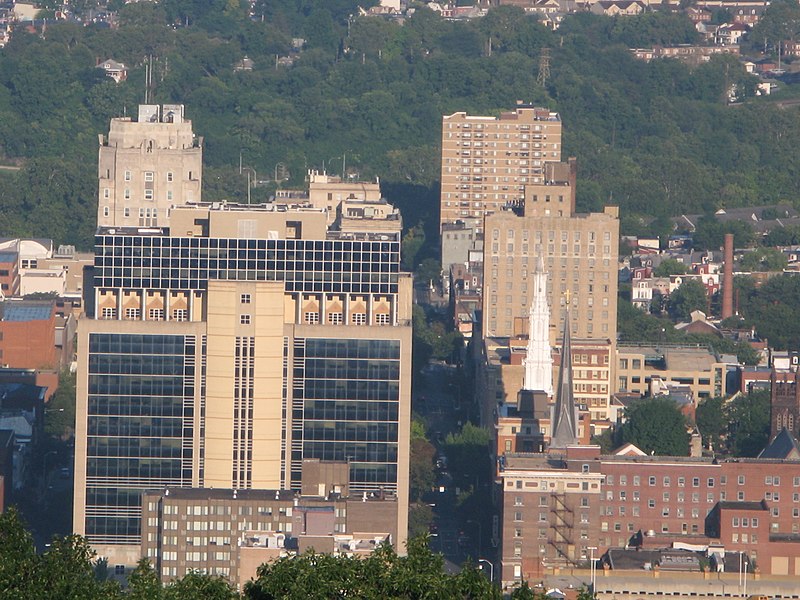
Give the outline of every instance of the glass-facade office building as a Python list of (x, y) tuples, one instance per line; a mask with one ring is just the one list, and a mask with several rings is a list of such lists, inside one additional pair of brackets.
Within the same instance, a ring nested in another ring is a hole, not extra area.
[(79, 328), (78, 410), (74, 528), (114, 564), (135, 564), (135, 549), (141, 540), (141, 495), (144, 490), (177, 487), (257, 488), (268, 481), (271, 488), (302, 490), (302, 461), (307, 458), (348, 462), (350, 494), (376, 493), (398, 496), (398, 544), (405, 538), (408, 486), (408, 431), (410, 423), (411, 278), (400, 272), (400, 243), (376, 238), (305, 240), (181, 237), (119, 229), (97, 233), (92, 295)]

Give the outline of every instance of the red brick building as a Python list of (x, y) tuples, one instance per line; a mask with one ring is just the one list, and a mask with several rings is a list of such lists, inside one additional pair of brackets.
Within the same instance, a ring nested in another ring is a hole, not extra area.
[(59, 369), (59, 357), (56, 338), (56, 313), (54, 303), (49, 301), (6, 300), (0, 304), (0, 366), (27, 369)]
[(572, 566), (588, 562), (591, 550), (597, 558), (609, 548), (627, 546), (639, 532), (648, 537), (699, 544), (717, 543), (733, 551), (746, 551), (764, 574), (800, 575), (800, 452), (791, 436), (784, 434), (762, 453), (763, 458), (718, 460), (709, 458), (669, 457), (638, 455), (601, 455), (599, 447), (568, 447), (564, 455), (530, 454), (506, 455), (501, 462), (502, 515), (501, 568), (503, 584), (539, 579), (545, 569), (556, 566)]

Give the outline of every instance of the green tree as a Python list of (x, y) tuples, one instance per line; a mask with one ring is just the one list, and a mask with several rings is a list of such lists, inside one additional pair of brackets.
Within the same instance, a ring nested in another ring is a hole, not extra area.
[(130, 600), (162, 600), (164, 597), (164, 588), (157, 574), (147, 558), (141, 558), (138, 563), (137, 566), (131, 574), (128, 580), (128, 589), (127, 598)]
[(688, 320), (692, 311), (698, 310), (707, 311), (708, 300), (706, 289), (702, 282), (696, 279), (685, 279), (677, 289), (670, 294), (669, 301), (669, 313), (672, 318), (680, 320)]
[(667, 397), (657, 397), (643, 400), (635, 403), (626, 410), (626, 420), (621, 429), (621, 443), (632, 443), (648, 454), (672, 456), (684, 456), (688, 454), (689, 446), (689, 436), (685, 417), (680, 411), (674, 401)]
[(788, 266), (788, 261), (785, 255), (779, 249), (759, 247), (744, 255), (740, 262), (741, 269), (745, 271), (783, 271)]
[(687, 269), (683, 262), (669, 258), (662, 261), (653, 271), (653, 276), (658, 277), (669, 277), (675, 275), (682, 275), (686, 273)]
[(434, 460), (436, 453), (436, 449), (425, 436), (424, 425), (416, 418), (412, 423), (412, 432), (410, 444), (410, 469), (409, 478), (411, 501), (416, 502), (420, 501), (425, 493), (429, 491), (435, 482)]
[(50, 436), (65, 439), (73, 435), (75, 426), (76, 390), (76, 374), (64, 369), (59, 375), (59, 387), (49, 400), (45, 414), (44, 425), (45, 433)]
[(720, 448), (721, 442), (728, 426), (724, 408), (725, 402), (724, 397), (714, 397), (704, 398), (697, 406), (695, 419), (699, 431), (703, 438), (704, 443), (711, 446), (716, 449)]
[(768, 391), (760, 391), (745, 395), (740, 395), (730, 403), (727, 414), (729, 424), (728, 449), (733, 456), (740, 457), (755, 457), (764, 449), (769, 441), (770, 423), (770, 395)]
[(36, 553), (31, 534), (26, 530), (19, 514), (13, 506), (0, 515), (0, 596), (9, 600), (26, 600), (37, 596), (37, 586), (36, 581), (39, 558)]

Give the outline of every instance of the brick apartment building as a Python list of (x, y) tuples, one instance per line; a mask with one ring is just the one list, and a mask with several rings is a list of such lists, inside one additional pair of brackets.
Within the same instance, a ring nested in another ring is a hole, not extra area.
[(498, 477), (502, 490), (502, 582), (510, 585), (523, 579), (539, 579), (547, 568), (585, 563), (593, 547), (597, 557), (611, 547), (625, 547), (640, 531), (649, 542), (667, 546), (676, 541), (701, 545), (720, 544), (727, 550), (746, 552), (765, 574), (800, 575), (800, 495), (800, 453), (792, 437), (782, 434), (756, 459), (725, 459), (648, 456), (632, 448), (620, 455), (601, 455), (599, 446), (569, 446), (563, 454), (505, 454)]

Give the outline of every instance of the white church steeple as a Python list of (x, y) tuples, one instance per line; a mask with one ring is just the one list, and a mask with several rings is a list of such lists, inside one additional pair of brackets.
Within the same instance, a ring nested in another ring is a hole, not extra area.
[(524, 361), (525, 371), (523, 389), (533, 391), (543, 391), (551, 398), (553, 394), (552, 370), (553, 366), (549, 336), (550, 312), (547, 299), (547, 276), (545, 272), (543, 258), (539, 256), (533, 278), (534, 292), (529, 314), (529, 338), (526, 357)]

